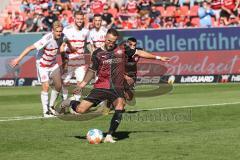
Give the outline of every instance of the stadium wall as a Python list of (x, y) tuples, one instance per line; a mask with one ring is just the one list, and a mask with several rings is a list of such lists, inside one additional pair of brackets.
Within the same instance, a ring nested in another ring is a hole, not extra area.
[[(240, 82), (240, 76), (239, 72), (240, 60), (239, 54), (240, 48), (240, 36), (239, 27), (230, 27), (226, 28), (204, 28), (182, 29), (147, 30), (137, 30), (121, 31), (122, 40), (126, 40), (128, 37), (135, 36), (138, 40), (138, 46), (154, 54), (171, 57), (171, 62), (167, 63), (162, 63), (158, 61), (141, 59), (138, 68), (138, 83), (156, 83), (168, 81), (179, 83), (200, 83), (223, 82)], [(9, 61), (20, 54), (26, 46), (30, 45), (42, 37), (43, 33), (33, 33), (31, 34), (8, 34), (0, 35), (0, 62), (1, 66), (0, 71), (0, 86), (25, 85), (34, 85), (39, 84), (36, 79), (36, 73), (34, 52), (27, 56), (17, 68), (13, 69), (8, 65)], [(89, 55), (86, 54), (86, 58), (89, 59)]]

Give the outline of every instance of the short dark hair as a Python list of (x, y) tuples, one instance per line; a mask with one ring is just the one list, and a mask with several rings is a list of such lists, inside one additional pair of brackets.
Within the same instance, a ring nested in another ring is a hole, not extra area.
[(94, 17), (92, 18), (98, 17), (102, 17), (101, 14), (94, 14)]
[(136, 38), (132, 37), (131, 37), (126, 40), (128, 41), (135, 42), (136, 43), (137, 42)]
[(107, 32), (107, 34), (112, 34), (114, 36), (118, 37), (119, 35), (118, 31), (116, 29), (110, 28)]
[(84, 13), (81, 11), (77, 11), (75, 12), (74, 13), (74, 17), (76, 17), (76, 15), (83, 15), (84, 17)]

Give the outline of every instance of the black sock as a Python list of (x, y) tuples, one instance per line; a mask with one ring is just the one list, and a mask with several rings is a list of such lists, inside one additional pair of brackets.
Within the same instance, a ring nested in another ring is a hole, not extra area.
[(76, 113), (76, 110), (77, 106), (81, 103), (79, 101), (73, 100), (70, 102), (70, 106)]
[(123, 112), (125, 111), (121, 110), (115, 110), (115, 112), (111, 120), (110, 126), (108, 134), (111, 134), (112, 135), (117, 129), (121, 121)]

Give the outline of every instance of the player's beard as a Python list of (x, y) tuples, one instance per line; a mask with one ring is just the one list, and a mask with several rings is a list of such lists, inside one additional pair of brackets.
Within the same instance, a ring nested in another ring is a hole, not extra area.
[(80, 30), (84, 27), (84, 23), (83, 22), (80, 26), (75, 23), (75, 27), (76, 26), (78, 30)]
[(111, 46), (105, 45), (105, 48), (107, 51), (111, 51), (115, 49), (116, 48), (116, 44), (115, 44)]

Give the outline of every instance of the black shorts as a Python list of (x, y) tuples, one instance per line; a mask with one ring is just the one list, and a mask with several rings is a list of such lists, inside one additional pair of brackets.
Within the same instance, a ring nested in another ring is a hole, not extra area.
[(84, 99), (84, 100), (94, 103), (94, 107), (95, 106), (102, 102), (103, 101), (107, 100), (111, 103), (112, 103), (118, 98), (124, 98), (123, 89), (116, 90), (112, 89), (104, 89), (96, 88), (92, 90), (91, 90), (90, 94), (85, 98)]

